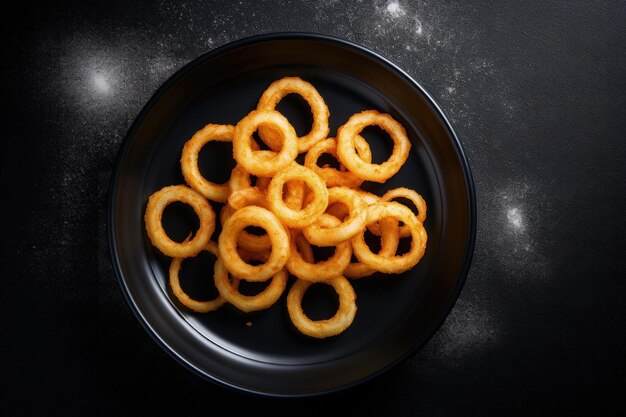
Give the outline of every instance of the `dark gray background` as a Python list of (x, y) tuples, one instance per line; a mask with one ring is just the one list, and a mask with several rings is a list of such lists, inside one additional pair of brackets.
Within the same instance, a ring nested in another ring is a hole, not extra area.
[[(625, 2), (501, 1), (325, 1), (315, 2), (161, 2), (86, 1), (13, 6), (4, 13), (0, 103), (3, 207), (0, 318), (2, 364), (0, 396), (4, 415), (76, 414), (103, 415), (119, 412), (213, 414), (219, 406), (228, 406), (227, 415), (254, 407), (271, 415), (330, 415), (347, 412), (388, 415), (440, 415), (617, 414), (626, 410), (626, 339), (624, 335), (626, 311), (626, 248), (624, 212), (626, 208), (626, 6)], [(395, 62), (428, 90), (452, 121), (470, 160), (477, 192), (478, 232), (473, 266), (455, 308), (434, 338), (410, 360), (374, 381), (342, 394), (308, 400), (269, 400), (242, 395), (216, 386), (190, 373), (161, 350), (141, 327), (124, 301), (110, 263), (105, 220), (107, 189), (118, 148), (134, 118), (157, 88), (175, 71), (208, 50), (240, 38), (275, 31), (309, 31), (338, 36), (361, 44)]]

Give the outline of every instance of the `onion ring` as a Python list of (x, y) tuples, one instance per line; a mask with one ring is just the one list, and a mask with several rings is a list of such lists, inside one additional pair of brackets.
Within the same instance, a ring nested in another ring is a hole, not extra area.
[[(247, 206), (235, 211), (224, 223), (218, 239), (220, 258), (229, 272), (235, 276), (250, 281), (265, 281), (282, 269), (290, 256), (289, 237), (288, 233), (277, 217), (270, 211), (258, 206)], [(260, 265), (250, 265), (243, 260), (237, 251), (237, 242), (239, 233), (247, 226), (258, 226), (265, 230), (271, 242), (271, 253), (267, 262)]]
[[(194, 256), (202, 250), (208, 243), (216, 227), (216, 215), (211, 205), (201, 194), (186, 185), (173, 185), (164, 187), (152, 194), (149, 198), (144, 217), (147, 232), (152, 244), (167, 256), (183, 258)], [(199, 228), (192, 239), (181, 243), (176, 242), (170, 239), (163, 228), (162, 221), (163, 212), (166, 206), (175, 201), (186, 203), (192, 207), (199, 219)]]
[(242, 189), (249, 188), (252, 186), (252, 182), (250, 173), (241, 165), (237, 164), (231, 172), (229, 183), (229, 187), (230, 193)]
[[(423, 223), (425, 221), (427, 213), (427, 205), (422, 196), (415, 191), (415, 190), (403, 187), (399, 187), (387, 191), (380, 199), (382, 201), (388, 202), (400, 197), (410, 200), (415, 206), (417, 210), (417, 214), (416, 215), (418, 220)], [(374, 235), (380, 235), (380, 226), (376, 223), (368, 224), (368, 228)], [(400, 237), (402, 238), (411, 236), (410, 231), (406, 226), (402, 225), (400, 228)]]
[(251, 205), (257, 205), (264, 208), (269, 208), (267, 201), (265, 193), (261, 190), (257, 186), (251, 187), (237, 190), (232, 193), (228, 198), (228, 205), (235, 210)]
[[(399, 236), (398, 221), (390, 218), (380, 220), (380, 222), (383, 226), (381, 240), (381, 248), (378, 254), (381, 256), (388, 257), (392, 256), (396, 253), (400, 238)], [(373, 274), (378, 271), (358, 261), (352, 262), (344, 269), (343, 275), (350, 279), (356, 279), (365, 277)], [(326, 213), (334, 216), (342, 220), (349, 214), (347, 206), (339, 201), (330, 205), (327, 209)], [(367, 205), (373, 204), (380, 201), (380, 197), (367, 191), (359, 190), (359, 193)]]
[[(343, 221), (349, 213), (348, 207), (343, 203), (338, 201), (329, 204), (327, 208), (326, 213), (334, 216)], [(369, 205), (380, 201), (380, 197), (370, 192), (365, 191), (357, 188), (358, 193), (367, 205)]]
[[(291, 254), (286, 264), (286, 267), (290, 273), (300, 279), (313, 282), (325, 281), (340, 276), (350, 262), (352, 254), (352, 248), (349, 241), (342, 242), (335, 247), (335, 251), (331, 257), (326, 260), (315, 263), (304, 260), (299, 251), (299, 247), (310, 245), (300, 231), (293, 229), (291, 237)], [(322, 227), (334, 227), (342, 222), (338, 219), (328, 214), (324, 214), (320, 217), (319, 222)]]
[[(249, 173), (257, 176), (268, 177), (272, 176), (281, 169), (285, 167), (294, 161), (298, 154), (297, 136), (293, 127), (283, 115), (276, 111), (265, 111), (253, 110), (246, 116), (239, 121), (235, 127), (233, 139), (233, 155), (238, 164), (242, 165)], [(252, 135), (261, 125), (268, 125), (277, 129), (281, 136), (282, 140), (282, 147), (272, 158), (270, 151), (254, 151), (252, 143), (253, 142)]]
[[(270, 208), (273, 212), (286, 226), (294, 228), (301, 228), (309, 225), (316, 221), (319, 217), (326, 209), (329, 199), (329, 193), (323, 180), (319, 176), (309, 169), (296, 163), (294, 163), (281, 170), (272, 178), (268, 189), (267, 200)], [(289, 207), (283, 200), (283, 188), (289, 181), (302, 180), (311, 190), (312, 200), (306, 207), (296, 210)]]
[[(313, 117), (313, 124), (311, 130), (305, 135), (298, 138), (298, 153), (306, 152), (312, 146), (318, 142), (325, 139), (330, 131), (329, 124), (329, 120), (330, 112), (323, 98), (312, 84), (297, 77), (284, 77), (271, 83), (266, 90), (262, 93), (257, 106), (257, 110), (264, 110), (262, 111), (274, 110), (277, 105), (286, 95), (294, 93), (300, 95), (310, 106)], [(264, 142), (273, 150), (281, 149), (282, 137), (272, 126), (260, 126), (258, 130), (259, 135)]]
[(257, 177), (254, 186), (252, 182), (251, 174), (247, 171), (241, 165), (237, 164), (231, 172), (229, 183), (228, 183), (230, 192), (229, 195), (237, 191), (248, 188), (252, 187), (256, 187), (265, 192), (267, 191), (267, 188), (271, 179), (270, 177)]
[(354, 254), (358, 260), (368, 266), (384, 273), (391, 273), (396, 274), (401, 273), (415, 266), (420, 260), (424, 254), (427, 240), (427, 234), (422, 224), (408, 207), (396, 202), (381, 202), (367, 206), (367, 225), (382, 219), (390, 217), (402, 222), (407, 225), (411, 233), (411, 246), (409, 251), (402, 255), (396, 255), (389, 257), (373, 254), (364, 240), (365, 228), (351, 240)]
[(231, 142), (234, 134), (234, 126), (230, 125), (208, 124), (196, 132), (185, 144), (182, 151), (180, 162), (183, 176), (187, 184), (192, 188), (208, 199), (217, 202), (225, 202), (228, 197), (230, 190), (228, 182), (221, 184), (214, 183), (204, 178), (200, 172), (198, 165), (198, 156), (200, 151), (208, 142), (213, 141)]
[[(375, 182), (382, 183), (397, 173), (406, 161), (411, 147), (411, 143), (407, 136), (405, 128), (388, 114), (379, 112), (375, 110), (368, 110), (352, 115), (344, 125), (340, 126), (337, 132), (337, 154), (340, 161), (352, 172), (363, 179)], [(381, 164), (375, 164), (364, 161), (357, 155), (354, 144), (356, 136), (366, 127), (373, 125), (379, 126), (390, 135), (394, 143), (393, 151), (389, 159)]]
[(289, 291), (287, 297), (287, 303), (288, 311), (291, 321), (300, 332), (311, 337), (321, 339), (338, 335), (345, 331), (352, 323), (355, 317), (357, 309), (356, 300), (356, 295), (352, 286), (348, 280), (342, 275), (322, 283), (332, 286), (339, 296), (339, 306), (337, 311), (333, 317), (323, 320), (311, 320), (304, 312), (302, 308), (302, 301), (305, 293), (313, 282), (298, 279), (294, 282)]
[(348, 218), (337, 226), (329, 228), (323, 227), (317, 222), (303, 228), (303, 232), (307, 240), (311, 243), (318, 246), (333, 246), (337, 244), (350, 239), (358, 234), (366, 226), (367, 210), (366, 204), (357, 191), (346, 187), (335, 187), (328, 190), (328, 204), (339, 202), (343, 203), (348, 207), (349, 213)]
[[(317, 143), (309, 149), (305, 156), (304, 165), (318, 174), (326, 183), (327, 187), (345, 186), (351, 188), (358, 188), (364, 181), (364, 179), (347, 170), (344, 164), (340, 163), (340, 168), (336, 169), (328, 166), (320, 167), (317, 163), (322, 154), (328, 154), (337, 158), (337, 143), (335, 138), (329, 138)], [(366, 140), (358, 134), (354, 141), (356, 151), (359, 157), (366, 162), (371, 162), (372, 154), (369, 146)]]
[[(381, 248), (377, 255), (386, 258), (393, 257), (396, 253), (400, 239), (398, 221), (392, 218), (385, 218), (380, 220), (379, 224), (382, 224)], [(351, 262), (344, 271), (344, 276), (350, 279), (357, 279), (369, 276), (379, 271), (361, 262)]]
[[(252, 312), (266, 309), (272, 306), (280, 297), (285, 291), (289, 274), (284, 267), (271, 278), (269, 285), (264, 290), (257, 294), (250, 296), (244, 295), (239, 292), (236, 285), (231, 282), (228, 271), (224, 266), (222, 260), (218, 258), (214, 267), (214, 278), (215, 284), (221, 296), (228, 302), (243, 312)], [(235, 283), (237, 278), (233, 278)], [(264, 257), (258, 256), (259, 259)], [(257, 256), (252, 257), (257, 258)]]
[[(186, 258), (172, 258), (169, 269), (169, 282), (172, 292), (175, 296), (183, 305), (192, 310), (199, 313), (205, 313), (217, 310), (219, 308), (228, 301), (223, 296), (219, 295), (212, 300), (204, 301), (198, 301), (191, 298), (182, 288), (180, 284), (179, 273), (182, 263)], [(218, 251), (217, 246), (214, 242), (210, 241), (204, 249), (218, 258)], [(239, 280), (235, 279), (231, 285), (236, 289), (238, 286)]]
[[(272, 244), (267, 234), (265, 233), (257, 235), (249, 232), (245, 230), (241, 230), (237, 239), (237, 245), (244, 249), (254, 252), (262, 252), (271, 249)], [(229, 219), (236, 210), (229, 205), (224, 205), (220, 212), (220, 220), (222, 225)], [(261, 206), (261, 204), (253, 204), (248, 205), (257, 205)]]
[[(246, 206), (255, 205), (268, 209), (268, 206), (265, 194), (256, 186), (252, 187), (240, 189), (231, 193), (228, 200), (228, 204), (224, 206), (220, 212), (220, 221), (222, 225), (238, 209)], [(241, 230), (236, 243), (243, 248), (255, 252), (261, 252), (270, 249), (272, 244), (267, 234), (256, 235), (245, 230)]]

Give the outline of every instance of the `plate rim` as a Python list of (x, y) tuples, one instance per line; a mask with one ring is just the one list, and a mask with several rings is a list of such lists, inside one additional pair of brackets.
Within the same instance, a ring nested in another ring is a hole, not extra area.
[[(477, 234), (477, 214), (475, 184), (469, 160), (462, 144), (447, 115), (426, 89), (404, 70), (389, 59), (361, 44), (341, 37), (314, 32), (298, 31), (279, 31), (242, 37), (205, 52), (188, 62), (168, 77), (151, 95), (131, 124), (118, 147), (107, 190), (106, 229), (110, 260), (119, 285), (119, 289), (136, 319), (150, 336), (167, 354), (194, 374), (217, 385), (236, 392), (271, 398), (304, 398), (331, 394), (353, 388), (373, 379), (395, 367), (406, 360), (429, 342), (443, 324), (455, 305), (464, 286), (473, 261)], [(468, 243), (461, 272), (449, 298), (429, 327), (427, 332), (407, 349), (404, 353), (376, 371), (362, 378), (345, 385), (319, 391), (296, 394), (268, 392), (248, 388), (216, 378), (209, 373), (191, 364), (170, 346), (149, 323), (140, 310), (130, 291), (121, 268), (115, 237), (114, 215), (116, 187), (120, 178), (121, 169), (133, 137), (148, 113), (172, 85), (202, 62), (234, 49), (247, 45), (274, 40), (317, 40), (357, 50), (399, 74), (420, 93), (437, 113), (449, 135), (461, 163), (466, 185), (468, 208)]]

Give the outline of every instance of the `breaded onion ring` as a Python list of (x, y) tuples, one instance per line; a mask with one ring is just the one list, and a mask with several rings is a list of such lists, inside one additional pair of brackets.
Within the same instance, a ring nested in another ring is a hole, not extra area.
[[(262, 252), (271, 249), (272, 244), (269, 237), (266, 233), (259, 234), (259, 235), (251, 233), (245, 230), (241, 230), (237, 239), (237, 243), (241, 248), (255, 252)], [(230, 205), (225, 205), (220, 212), (220, 220), (222, 225), (230, 218), (235, 211)], [(253, 204), (248, 205), (256, 205), (263, 206), (260, 204)]]
[[(381, 248), (378, 254), (381, 256), (388, 257), (395, 255), (400, 239), (399, 234), (398, 221), (391, 218), (387, 218), (380, 221), (383, 226), (381, 240)], [(362, 263), (358, 262), (351, 262), (344, 270), (343, 275), (350, 279), (356, 279), (369, 276), (378, 271)], [(339, 201), (330, 205), (327, 209), (326, 213), (343, 220), (349, 213), (347, 206)], [(367, 191), (359, 190), (359, 194), (368, 205), (375, 203), (380, 201), (380, 197)]]
[[(398, 221), (392, 218), (386, 218), (381, 220), (378, 224), (382, 225), (381, 246), (378, 256), (386, 258), (393, 257), (396, 253), (400, 239)], [(377, 272), (377, 270), (361, 262), (351, 262), (344, 271), (344, 276), (350, 279), (357, 279), (369, 276)]]
[[(330, 204), (327, 208), (326, 213), (334, 216), (341, 220), (343, 220), (349, 215), (349, 211), (347, 206), (342, 202), (338, 201)], [(356, 189), (359, 195), (367, 205), (369, 205), (380, 201), (380, 197), (370, 192), (365, 191), (360, 189)], [(305, 202), (307, 201), (305, 198)]]
[[(364, 181), (364, 179), (347, 170), (345, 166), (341, 162), (339, 170), (329, 166), (320, 167), (317, 163), (322, 154), (328, 154), (337, 158), (337, 143), (335, 138), (329, 138), (317, 143), (309, 149), (305, 156), (304, 165), (318, 174), (326, 183), (327, 187), (345, 186), (351, 188), (358, 188)], [(357, 135), (354, 141), (356, 151), (360, 158), (366, 162), (371, 162), (372, 154), (369, 146), (366, 140), (359, 135)]]
[(291, 320), (297, 329), (304, 334), (314, 338), (321, 339), (338, 335), (347, 329), (352, 323), (355, 317), (357, 309), (356, 300), (356, 295), (352, 286), (348, 280), (342, 275), (322, 283), (331, 285), (339, 296), (339, 306), (337, 311), (333, 317), (323, 320), (311, 320), (304, 312), (302, 308), (302, 301), (305, 293), (314, 282), (299, 279), (292, 284), (287, 296), (287, 302), (288, 312)]
[(232, 207), (235, 210), (251, 205), (257, 205), (265, 208), (269, 208), (267, 201), (265, 193), (260, 189), (257, 186), (237, 190), (232, 193), (228, 198), (228, 205)]
[[(229, 274), (221, 259), (218, 259), (214, 267), (214, 282), (221, 296), (232, 305), (244, 312), (252, 312), (266, 309), (272, 306), (280, 297), (286, 289), (288, 274), (287, 270), (283, 268), (272, 277), (269, 284), (264, 290), (257, 294), (249, 296), (240, 293), (237, 288), (229, 278)], [(237, 278), (233, 278), (235, 283)], [(264, 259), (255, 259), (259, 261)]]
[[(205, 301), (198, 301), (191, 298), (182, 288), (180, 284), (179, 273), (182, 263), (186, 258), (173, 258), (170, 264), (169, 273), (169, 283), (172, 291), (175, 296), (183, 305), (192, 310), (199, 313), (205, 313), (217, 310), (219, 308), (226, 303), (226, 299), (220, 295), (211, 300)], [(217, 246), (214, 242), (210, 241), (207, 246), (203, 249), (217, 257), (218, 257), (218, 251)], [(239, 280), (235, 278), (231, 284), (233, 288), (237, 288)], [(210, 278), (210, 273), (206, 275)]]
[(252, 182), (251, 174), (247, 171), (240, 165), (236, 165), (231, 172), (230, 180), (228, 184), (229, 186), (230, 194), (229, 195), (237, 191), (248, 188), (253, 187), (253, 186), (259, 188), (261, 191), (266, 192), (270, 182), (271, 178), (269, 177), (257, 177), (254, 185)]
[(217, 202), (225, 202), (230, 192), (228, 181), (223, 184), (219, 184), (209, 181), (202, 176), (198, 167), (198, 155), (203, 146), (210, 141), (232, 142), (235, 127), (230, 125), (208, 124), (196, 132), (185, 144), (183, 148), (180, 161), (182, 170), (183, 177), (188, 185), (208, 199)]
[[(238, 209), (246, 206), (255, 205), (268, 209), (268, 206), (265, 194), (256, 186), (253, 187), (243, 188), (231, 193), (228, 200), (228, 204), (224, 205), (220, 212), (220, 223), (223, 225), (226, 220)], [(255, 252), (262, 252), (271, 249), (271, 242), (267, 234), (256, 235), (245, 230), (241, 230), (236, 243), (243, 248)]]
[[(405, 128), (388, 114), (382, 113), (375, 110), (367, 110), (362, 112), (352, 115), (344, 125), (340, 126), (337, 132), (337, 154), (340, 161), (353, 173), (366, 180), (382, 183), (397, 173), (406, 161), (411, 147), (411, 143), (407, 136)], [(355, 148), (355, 138), (364, 128), (373, 125), (379, 126), (390, 135), (394, 143), (393, 151), (389, 159), (381, 164), (375, 164), (364, 161), (357, 154)]]
[[(236, 124), (233, 140), (233, 157), (248, 173), (258, 176), (271, 177), (278, 171), (293, 162), (298, 155), (297, 144), (297, 137), (294, 128), (284, 116), (276, 111), (265, 111), (253, 110)], [(254, 151), (252, 135), (261, 125), (270, 125), (280, 133), (282, 139), (280, 152), (274, 153), (273, 158), (271, 151)]]
[[(316, 143), (326, 138), (330, 130), (328, 121), (329, 121), (330, 112), (324, 100), (314, 86), (298, 77), (285, 77), (271, 83), (261, 96), (257, 106), (257, 110), (274, 110), (278, 103), (286, 96), (293, 93), (300, 95), (310, 106), (313, 117), (313, 124), (309, 133), (299, 138), (297, 147), (299, 153), (305, 152)], [(271, 126), (260, 126), (258, 130), (259, 135), (264, 142), (273, 150), (277, 151), (281, 147), (282, 141), (282, 136)]]
[(424, 254), (427, 241), (427, 234), (422, 224), (408, 207), (396, 202), (381, 202), (367, 206), (367, 224), (377, 222), (385, 218), (392, 218), (402, 222), (407, 225), (411, 233), (411, 246), (408, 252), (402, 255), (396, 255), (387, 257), (372, 253), (365, 241), (365, 228), (351, 240), (354, 254), (360, 262), (383, 273), (392, 273), (396, 274), (401, 273), (415, 266), (420, 260)]
[[(417, 214), (416, 215), (418, 220), (423, 223), (425, 221), (427, 213), (427, 205), (423, 197), (414, 190), (404, 187), (399, 187), (387, 191), (386, 193), (382, 195), (381, 200), (382, 201), (388, 202), (400, 197), (410, 200), (415, 206), (417, 210)], [(368, 224), (368, 228), (374, 235), (380, 235), (380, 229), (378, 223)], [(410, 236), (410, 231), (407, 226), (402, 225), (400, 228), (400, 237), (402, 238)]]
[[(292, 164), (281, 170), (272, 178), (268, 189), (267, 200), (270, 208), (273, 212), (286, 226), (294, 228), (301, 228), (309, 225), (318, 219), (321, 214), (325, 211), (328, 204), (329, 193), (323, 180), (319, 176), (309, 169), (296, 163)], [(293, 209), (288, 206), (283, 199), (283, 188), (288, 182), (297, 180), (302, 180), (311, 190), (311, 202), (303, 208), (299, 209)]]
[[(290, 273), (300, 279), (313, 282), (325, 281), (341, 275), (350, 262), (352, 254), (352, 248), (349, 240), (336, 245), (335, 251), (331, 257), (326, 260), (315, 263), (304, 260), (299, 251), (299, 248), (310, 246), (310, 244), (301, 233), (298, 229), (293, 229), (291, 236), (291, 253), (286, 265)], [(319, 222), (322, 227), (333, 227), (339, 225), (342, 221), (328, 214), (324, 214), (320, 217)]]
[[(183, 258), (194, 256), (202, 250), (208, 243), (215, 229), (216, 223), (216, 216), (212, 207), (204, 197), (190, 187), (183, 185), (164, 186), (149, 197), (144, 217), (147, 232), (152, 244), (167, 256)], [(177, 201), (183, 202), (191, 206), (199, 219), (199, 228), (192, 239), (181, 243), (175, 242), (168, 237), (162, 225), (162, 217), (164, 209), (171, 203)]]
[(230, 193), (241, 189), (248, 188), (252, 186), (251, 174), (241, 165), (238, 164), (232, 169), (229, 184)]
[(316, 222), (302, 229), (307, 240), (311, 243), (318, 246), (332, 246), (350, 239), (359, 233), (366, 226), (367, 208), (366, 204), (357, 191), (346, 187), (335, 187), (328, 190), (328, 205), (339, 201), (347, 206), (349, 213), (348, 217), (340, 224), (334, 227), (326, 228)]
[[(277, 217), (270, 211), (258, 206), (247, 206), (235, 211), (224, 223), (218, 239), (218, 245), (220, 258), (229, 272), (235, 276), (250, 281), (265, 281), (282, 269), (290, 256), (289, 235), (285, 228)], [(258, 226), (265, 230), (271, 242), (271, 253), (267, 262), (260, 265), (250, 265), (243, 260), (237, 250), (237, 242), (240, 232), (247, 226)]]

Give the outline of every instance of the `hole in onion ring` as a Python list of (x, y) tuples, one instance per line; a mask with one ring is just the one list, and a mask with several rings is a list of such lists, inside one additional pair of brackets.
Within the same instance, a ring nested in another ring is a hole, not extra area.
[[(394, 198), (390, 201), (395, 201), (406, 206), (411, 209), (412, 213), (418, 213), (418, 209), (414, 203), (413, 202), (413, 201), (408, 198), (401, 196)], [(400, 222), (401, 226), (404, 223)]]
[(339, 299), (338, 295), (332, 286), (321, 283), (313, 283), (304, 294), (302, 302), (302, 308), (307, 317), (314, 321), (330, 319), (332, 317), (336, 314), (339, 307)]
[(400, 256), (405, 254), (409, 252), (411, 247), (411, 244), (412, 240), (410, 236), (408, 237), (404, 237), (400, 238), (396, 252), (396, 256)]
[(381, 164), (389, 159), (393, 151), (394, 144), (391, 138), (387, 132), (378, 126), (374, 125), (368, 125), (359, 133), (368, 143), (372, 151), (372, 164)]
[(381, 240), (380, 236), (377, 236), (370, 231), (369, 229), (365, 229), (365, 241), (367, 245), (373, 253), (379, 253), (381, 249)]
[(254, 296), (259, 294), (266, 289), (271, 282), (271, 280), (260, 282), (253, 282), (244, 280), (240, 280), (238, 290), (239, 293), (245, 296)]
[(236, 162), (232, 157), (232, 142), (211, 141), (201, 148), (198, 154), (198, 168), (202, 177), (209, 181), (220, 184), (225, 183), (229, 181), (231, 171), (235, 167)]
[(291, 93), (284, 96), (275, 108), (275, 109), (286, 117), (295, 129), (298, 137), (304, 136), (311, 131), (313, 124), (313, 115), (310, 107), (306, 100), (296, 93)]
[(346, 169), (338, 160), (334, 155), (324, 152), (320, 156), (317, 161), (317, 165), (321, 168), (327, 167), (336, 169), (337, 170), (346, 171)]
[(201, 251), (198, 255), (183, 260), (179, 273), (178, 272), (180, 286), (185, 293), (191, 298), (198, 301), (206, 301), (214, 299), (220, 295), (214, 284), (212, 277), (212, 273), (216, 259), (214, 255), (207, 251)]
[(313, 251), (314, 259), (315, 263), (325, 261), (331, 258), (335, 254), (336, 250), (336, 246), (326, 246), (326, 247), (311, 245)]
[(259, 137), (258, 130), (253, 132), (252, 136), (252, 140), (258, 145), (258, 150), (273, 150)]
[(192, 231), (191, 239), (194, 236), (199, 227), (199, 219), (192, 207), (185, 203), (178, 201), (174, 201), (166, 206), (163, 211), (162, 220), (163, 227), (168, 237), (174, 242), (181, 243), (189, 236), (189, 232)]
[(262, 228), (257, 226), (248, 226), (244, 228), (244, 232), (245, 231), (251, 234), (258, 236), (266, 235), (266, 233), (265, 229)]

